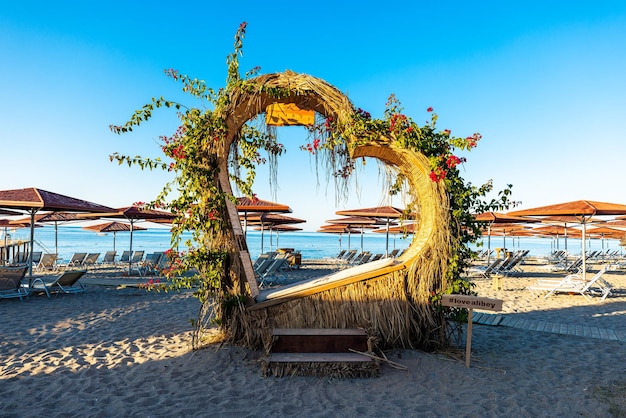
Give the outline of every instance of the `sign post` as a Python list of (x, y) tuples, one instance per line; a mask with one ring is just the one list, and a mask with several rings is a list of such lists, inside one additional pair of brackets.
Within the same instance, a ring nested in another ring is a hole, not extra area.
[(470, 367), (472, 328), (472, 317), (474, 308), (482, 309), (492, 311), (502, 311), (502, 300), (474, 296), (450, 294), (442, 295), (442, 302), (443, 306), (466, 308), (468, 309), (468, 321), (466, 343), (466, 360), (465, 364), (468, 369)]

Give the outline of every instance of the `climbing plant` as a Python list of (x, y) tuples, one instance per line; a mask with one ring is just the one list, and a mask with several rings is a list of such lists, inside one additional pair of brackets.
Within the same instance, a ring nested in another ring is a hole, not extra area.
[[(183, 91), (206, 104), (201, 110), (159, 97), (137, 110), (126, 123), (109, 127), (116, 134), (131, 132), (133, 128), (149, 120), (158, 108), (174, 108), (180, 120), (180, 126), (172, 135), (160, 137), (164, 160), (114, 154), (109, 157), (120, 164), (136, 165), (142, 169), (159, 169), (172, 172), (174, 178), (148, 206), (169, 209), (176, 215), (172, 228), (172, 248), (184, 247), (182, 251), (167, 251), (172, 266), (165, 272), (169, 279), (168, 284), (152, 284), (159, 290), (192, 288), (202, 304), (196, 323), (193, 346), (200, 347), (202, 331), (210, 324), (217, 324), (228, 338), (231, 314), (248, 298), (234, 259), (232, 228), (228, 215), (227, 201), (234, 198), (225, 192), (220, 181), (220, 161), (228, 160), (229, 179), (242, 194), (252, 197), (256, 169), (261, 163), (274, 165), (284, 149), (272, 131), (247, 122), (237, 131), (231, 144), (229, 135), (233, 135), (226, 111), (241, 93), (257, 89), (279, 101), (291, 93), (290, 89), (254, 84), (258, 66), (242, 76), (239, 69), (239, 57), (242, 53), (246, 24), (242, 23), (235, 34), (234, 50), (227, 58), (226, 86), (215, 91), (202, 81), (181, 74), (170, 68), (164, 74), (182, 85)], [(473, 213), (506, 208), (510, 203), (511, 185), (499, 192), (496, 198), (488, 200), (487, 196), (494, 191), (492, 182), (477, 187), (465, 181), (460, 174), (459, 166), (466, 160), (456, 155), (460, 151), (469, 151), (476, 146), (481, 138), (479, 134), (456, 138), (449, 130), (437, 130), (437, 114), (429, 107), (430, 121), (421, 127), (404, 113), (399, 101), (392, 94), (382, 118), (376, 119), (363, 109), (353, 108), (349, 117), (337, 118), (330, 115), (318, 115), (316, 124), (309, 128), (309, 141), (300, 147), (315, 156), (340, 190), (348, 190), (355, 167), (350, 148), (385, 138), (400, 148), (416, 151), (427, 157), (430, 165), (429, 181), (443, 184), (449, 197), (450, 230), (453, 234), (445, 288), (430, 295), (433, 309), (445, 310), (439, 303), (442, 293), (471, 293), (471, 285), (462, 274), (474, 255), (469, 246), (480, 237), (480, 227), (473, 219)], [(389, 187), (390, 193), (398, 193), (404, 181), (402, 173), (395, 173), (395, 179)], [(457, 310), (444, 313), (457, 320), (463, 312)], [(182, 243), (182, 236), (188, 230), (193, 238)]]

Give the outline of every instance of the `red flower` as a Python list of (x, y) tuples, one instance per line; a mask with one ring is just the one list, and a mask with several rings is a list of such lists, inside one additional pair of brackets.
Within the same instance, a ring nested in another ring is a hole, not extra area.
[(447, 158), (446, 163), (446, 164), (448, 168), (452, 168), (456, 167), (460, 162), (461, 164), (461, 159), (453, 155), (451, 155)]
[(469, 148), (472, 148), (476, 147), (478, 142), (482, 137), (483, 136), (478, 133), (475, 133), (475, 134), (466, 138), (466, 142)]
[(429, 175), (430, 179), (435, 182), (445, 179), (446, 175), (447, 175), (447, 171), (440, 167), (437, 167), (437, 168), (431, 171)]
[(429, 113), (433, 111), (433, 108), (432, 107), (428, 107), (427, 112), (429, 112)]

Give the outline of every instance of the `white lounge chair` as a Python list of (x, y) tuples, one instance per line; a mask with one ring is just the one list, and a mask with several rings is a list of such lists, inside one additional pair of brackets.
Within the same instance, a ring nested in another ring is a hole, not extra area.
[(539, 280), (533, 285), (526, 288), (534, 294), (538, 295), (545, 293), (544, 299), (557, 293), (574, 293), (579, 294), (590, 300), (590, 295), (594, 293), (597, 289), (601, 296), (601, 302), (611, 293), (611, 285), (605, 280), (600, 277), (609, 269), (610, 265), (606, 265), (592, 277), (585, 281), (580, 274), (571, 274), (560, 280), (555, 280), (545, 279)]

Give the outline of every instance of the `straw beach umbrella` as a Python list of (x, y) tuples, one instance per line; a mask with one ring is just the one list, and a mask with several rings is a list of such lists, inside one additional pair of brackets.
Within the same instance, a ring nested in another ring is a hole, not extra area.
[(32, 278), (32, 255), (34, 248), (34, 239), (35, 217), (36, 213), (41, 210), (96, 213), (109, 212), (115, 209), (103, 205), (51, 192), (33, 187), (33, 188), (5, 190), (0, 191), (0, 208), (15, 209), (19, 209), (27, 212), (30, 216), (30, 224), (31, 228), (30, 233), (29, 270), (29, 279)]
[(350, 248), (350, 237), (352, 233), (359, 233), (360, 230), (352, 228), (348, 225), (334, 224), (329, 225), (321, 225), (320, 228), (315, 232), (322, 233), (332, 233), (339, 234), (339, 250), (342, 251), (342, 236), (344, 233), (348, 234), (348, 251)]
[(582, 226), (582, 258), (583, 262), (582, 269), (583, 279), (586, 280), (586, 245), (585, 241), (586, 233), (586, 226), (590, 219), (595, 216), (620, 215), (626, 214), (626, 205), (585, 200), (574, 201), (523, 210), (509, 212), (510, 215), (519, 216), (560, 216), (564, 215), (576, 217)]
[(391, 206), (379, 206), (375, 207), (358, 209), (342, 210), (334, 212), (338, 215), (357, 217), (364, 217), (385, 220), (386, 230), (386, 256), (389, 252), (388, 250), (389, 234), (389, 227), (393, 224), (392, 219), (399, 219), (407, 216), (407, 214), (401, 209)]
[[(271, 227), (282, 225), (297, 224), (306, 222), (306, 220), (293, 217), (281, 214), (268, 212), (269, 213), (253, 213), (247, 215), (247, 223), (253, 225), (257, 225), (261, 227), (257, 229), (261, 231), (261, 251), (263, 254), (264, 244), (264, 236), (263, 232), (266, 230), (275, 231), (279, 229)], [(270, 236), (270, 243), (271, 241), (271, 234)]]
[[(580, 224), (579, 219), (575, 216), (560, 215), (562, 216), (549, 216), (541, 217), (540, 221), (545, 224), (560, 226), (564, 228), (564, 233), (558, 234), (557, 233), (556, 238), (557, 250), (558, 248), (559, 240), (559, 236), (562, 236), (564, 239), (564, 249), (567, 253), (568, 249), (568, 235), (571, 230), (571, 226)], [(605, 222), (597, 218), (592, 218), (587, 219), (587, 224), (601, 222)], [(572, 238), (578, 238), (581, 236), (575, 236)]]
[[(99, 233), (106, 233), (113, 232), (113, 251), (117, 250), (116, 249), (116, 232), (131, 232), (131, 226), (130, 224), (114, 221), (100, 224), (87, 226), (83, 227), (83, 229), (88, 230)], [(132, 229), (134, 231), (148, 230), (142, 226), (134, 225)]]
[[(39, 214), (35, 216), (35, 222), (40, 223), (53, 223), (55, 231), (55, 253), (58, 257), (58, 224), (77, 220), (79, 219), (76, 213), (64, 212), (51, 212), (43, 214)], [(11, 222), (18, 224), (28, 223), (31, 220), (28, 218), (22, 218)]]
[(351, 216), (353, 217), (347, 217), (328, 220), (326, 222), (333, 224), (346, 225), (352, 228), (359, 228), (361, 233), (361, 251), (363, 251), (364, 228), (374, 228), (378, 225), (382, 225), (385, 224), (372, 218)]
[(524, 226), (520, 224), (510, 223), (503, 223), (490, 227), (489, 232), (490, 236), (503, 236), (503, 250), (506, 251), (506, 236), (513, 236), (517, 232), (525, 230), (529, 228)]
[(540, 221), (534, 219), (509, 215), (497, 212), (489, 211), (490, 212), (485, 212), (474, 215), (474, 219), (478, 222), (485, 223), (487, 224), (487, 236), (488, 240), (487, 263), (488, 265), (490, 262), (490, 256), (491, 252), (490, 248), (492, 231), (492, 226), (499, 224), (520, 224), (538, 222)]
[(604, 226), (600, 226), (602, 227), (588, 228), (586, 233), (591, 237), (599, 237), (601, 240), (602, 248), (604, 251), (604, 238), (611, 239), (616, 239), (618, 240), (622, 238), (626, 235), (626, 231), (610, 227)]
[(382, 234), (383, 232), (388, 236), (389, 234), (393, 235), (394, 239), (394, 250), (395, 246), (396, 236), (400, 234), (404, 235), (413, 234), (416, 227), (416, 223), (407, 223), (409, 224), (404, 224), (391, 226), (387, 226), (384, 228), (375, 229), (370, 232)]
[[(160, 223), (170, 222), (175, 219), (175, 215), (170, 212), (161, 210), (144, 208), (140, 206), (130, 206), (114, 209), (107, 213), (100, 214), (98, 217), (103, 218), (120, 218), (128, 220), (130, 227), (130, 241), (129, 250), (132, 255), (133, 249), (133, 232), (135, 229), (135, 222), (146, 221), (156, 221)], [(132, 268), (132, 257), (129, 257), (129, 267), (128, 274), (130, 275)], [(95, 217), (94, 215), (80, 214), (79, 217), (91, 218)]]
[[(7, 264), (9, 259), (9, 252), (8, 231), (9, 228), (15, 229), (20, 228), (26, 228), (30, 226), (28, 223), (22, 224), (16, 224), (15, 221), (11, 221), (6, 219), (0, 219), (0, 225), (4, 230), (4, 240), (2, 250), (0, 254), (0, 259), (3, 264)], [(13, 247), (13, 248), (15, 252), (15, 247)]]
[(345, 233), (348, 237), (348, 250), (350, 250), (351, 244), (351, 234), (360, 234), (361, 230), (356, 228), (351, 225), (347, 224), (327, 224), (325, 225), (321, 225), (319, 230), (316, 232), (327, 233), (336, 233), (340, 235), (339, 239), (340, 247), (340, 251), (341, 249), (342, 235)]
[(243, 221), (244, 237), (246, 233), (248, 218), (248, 213), (263, 212), (286, 213), (291, 213), (292, 211), (290, 207), (286, 205), (256, 198), (244, 197), (236, 197), (236, 208), (238, 212), (243, 213)]
[[(279, 243), (279, 236), (281, 232), (289, 232), (302, 231), (302, 228), (295, 227), (288, 225), (285, 224), (281, 225), (264, 225), (262, 228), (261, 226), (254, 228), (257, 230), (267, 230), (276, 232), (276, 246), (278, 249)], [(270, 251), (272, 251), (272, 240), (270, 235)]]

